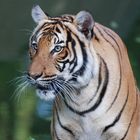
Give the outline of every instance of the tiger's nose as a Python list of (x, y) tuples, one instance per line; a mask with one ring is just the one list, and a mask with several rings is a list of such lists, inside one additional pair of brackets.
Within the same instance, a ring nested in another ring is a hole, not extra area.
[(35, 80), (36, 80), (42, 76), (42, 73), (38, 73), (32, 74), (33, 73), (28, 73), (28, 76), (34, 79)]

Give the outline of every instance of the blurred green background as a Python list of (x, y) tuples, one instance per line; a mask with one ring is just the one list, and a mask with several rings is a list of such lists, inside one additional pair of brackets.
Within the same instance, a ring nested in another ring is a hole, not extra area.
[(27, 66), (28, 62), (27, 56), (28, 46), (28, 42), (31, 32), (35, 26), (35, 24), (32, 20), (31, 15), (31, 9), (34, 5), (39, 4), (49, 15), (54, 16), (67, 13), (71, 14), (75, 14), (81, 10), (86, 10), (90, 11), (93, 15), (95, 21), (99, 22), (106, 26), (111, 28), (117, 32), (122, 38), (127, 46), (129, 55), (138, 86), (140, 87), (140, 22), (140, 0), (75, 0), (23, 0), (1, 0), (0, 3), (0, 140), (50, 140), (50, 122), (51, 121), (39, 118), (36, 111), (37, 105), (37, 99), (35, 95), (34, 91), (26, 91), (26, 95), (23, 96), (19, 99), (15, 99), (13, 96), (16, 88), (16, 84), (13, 79), (23, 74), (20, 72), (26, 71)]

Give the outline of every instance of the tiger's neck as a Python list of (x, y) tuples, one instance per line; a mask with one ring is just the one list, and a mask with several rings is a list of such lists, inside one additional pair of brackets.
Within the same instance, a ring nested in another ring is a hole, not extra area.
[[(62, 127), (64, 131), (68, 131), (72, 136), (78, 139), (80, 139), (80, 137), (84, 137), (81, 139), (86, 139), (90, 133), (92, 138), (97, 136), (97, 135), (93, 133), (97, 131), (93, 131), (94, 129), (92, 125), (92, 121), (90, 124), (89, 118), (90, 116), (93, 120), (94, 119), (98, 116), (97, 115), (93, 115), (93, 113), (97, 114), (98, 110), (96, 113), (96, 111), (98, 107), (102, 103), (102, 99), (106, 91), (107, 86), (108, 82), (108, 72), (107, 67), (104, 61), (100, 58), (99, 57), (100, 61), (99, 68), (100, 69), (98, 74), (93, 76), (88, 85), (82, 88), (79, 92), (73, 99), (72, 101), (70, 100), (62, 100), (64, 99), (59, 100), (59, 104), (56, 100), (54, 107), (54, 113), (53, 117), (54, 117), (52, 125), (54, 125), (56, 130), (58, 134), (61, 133), (61, 129)], [(87, 124), (88, 122), (90, 127), (91, 124), (90, 130), (87, 128), (84, 127), (88, 125)], [(86, 135), (81, 136), (79, 135), (83, 134), (83, 130), (88, 134)], [(86, 123), (86, 124), (86, 125), (82, 125), (82, 123)], [(101, 112), (100, 116), (102, 114)], [(70, 124), (68, 123), (71, 122)], [(62, 121), (63, 119), (63, 123)]]
[[(120, 71), (121, 68), (117, 54), (114, 48), (108, 44), (99, 44), (104, 42), (100, 41), (100, 42), (96, 40), (95, 41), (93, 37), (93, 41), (91, 41), (88, 47), (87, 54), (89, 63), (92, 63), (88, 66), (87, 73), (84, 73), (84, 79), (88, 77), (90, 77), (89, 83), (83, 86), (83, 87), (79, 89), (78, 93), (72, 94), (71, 96), (72, 100), (69, 100), (69, 98), (62, 99), (60, 96), (60, 98), (62, 105), (61, 104), (59, 105), (62, 112), (64, 113), (68, 111), (72, 112), (78, 115), (83, 115), (81, 116), (87, 115), (92, 112), (92, 116), (96, 118), (100, 116), (104, 113), (110, 108), (111, 108), (110, 103), (114, 101), (114, 96), (112, 92), (117, 93), (117, 91), (120, 87), (119, 83), (121, 78)], [(90, 71), (93, 73), (92, 77), (86, 75), (89, 75)], [(91, 70), (89, 71), (88, 71), (90, 68)], [(87, 83), (83, 80), (83, 82)]]

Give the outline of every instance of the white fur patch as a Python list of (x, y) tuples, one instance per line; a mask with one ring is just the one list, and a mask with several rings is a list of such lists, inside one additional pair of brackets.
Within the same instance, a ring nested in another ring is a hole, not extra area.
[(48, 101), (56, 99), (55, 98), (55, 96), (54, 91), (47, 91), (43, 90), (45, 91), (41, 90), (36, 90), (37, 95), (40, 99)]

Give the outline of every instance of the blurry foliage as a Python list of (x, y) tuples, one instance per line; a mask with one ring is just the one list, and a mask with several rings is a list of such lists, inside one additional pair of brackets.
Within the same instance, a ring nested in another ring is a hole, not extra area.
[(36, 136), (33, 138), (29, 137), (31, 138), (28, 140), (51, 140), (51, 137), (46, 135), (39, 135), (37, 136)]
[[(36, 0), (28, 1), (21, 1), (17, 1), (12, 3), (2, 0), (0, 3), (0, 12), (5, 16), (0, 16), (3, 17), (4, 22), (0, 22), (1, 32), (1, 37), (0, 64), (0, 140), (50, 140), (50, 121), (39, 118), (36, 114), (36, 110), (37, 100), (34, 91), (30, 90), (24, 95), (20, 97), (19, 101), (14, 99), (13, 94), (16, 88), (16, 83), (12, 79), (18, 77), (16, 76), (21, 76), (21, 73), (17, 70), (26, 69), (27, 62), (27, 58), (25, 54), (27, 54), (28, 44), (29, 35), (31, 34), (30, 27), (32, 31), (34, 25), (31, 21), (30, 10), (33, 5), (37, 3), (41, 5), (50, 15), (57, 15), (67, 13), (71, 13), (73, 14), (83, 9), (90, 11), (94, 15), (95, 19), (105, 25), (109, 26), (120, 34), (124, 38), (126, 46), (127, 46), (130, 59), (137, 82), (140, 88), (140, 23), (140, 18), (137, 11), (140, 1), (138, 0), (133, 1), (129, 0), (126, 3), (126, 0), (117, 0), (119, 1), (111, 0), (104, 1), (102, 0), (95, 0), (94, 2), (90, 1), (80, 0), (74, 1), (76, 0), (67, 1), (69, 0), (48, 1), (44, 0), (40, 1)], [(10, 22), (4, 20), (10, 19)], [(133, 21), (137, 18), (137, 22)], [(7, 10), (12, 9), (11, 12)], [(73, 2), (74, 4), (70, 6)], [(6, 7), (3, 6), (6, 5)]]
[(12, 139), (17, 140), (27, 140), (31, 132), (30, 131), (31, 127), (33, 123), (33, 115), (35, 111), (35, 96), (33, 96), (33, 92), (29, 90), (27, 95), (25, 96), (20, 97), (19, 102), (15, 102), (14, 106), (15, 110), (14, 128), (14, 138)]
[(140, 89), (140, 17), (135, 24), (133, 26), (133, 30), (129, 33), (127, 38), (126, 41), (125, 40), (128, 50), (128, 52), (130, 60), (132, 67), (136, 80), (137, 84), (139, 87)]

